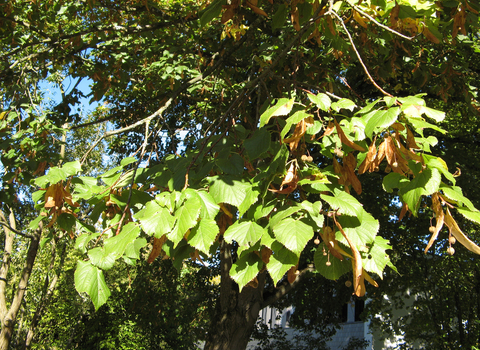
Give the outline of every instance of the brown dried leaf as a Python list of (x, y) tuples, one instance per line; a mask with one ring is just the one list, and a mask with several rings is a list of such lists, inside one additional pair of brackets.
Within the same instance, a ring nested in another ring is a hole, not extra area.
[(233, 5), (224, 5), (225, 11), (222, 15), (221, 19), (221, 23), (224, 24), (234, 17), (235, 13), (235, 9)]
[(166, 235), (164, 235), (160, 238), (154, 238), (153, 247), (151, 252), (147, 260), (147, 263), (151, 264), (160, 254), (162, 251), (163, 246), (167, 239)]
[(398, 221), (401, 221), (407, 212), (409, 211), (408, 207), (409, 206), (405, 203), (404, 202), (399, 216)]
[(375, 138), (369, 147), (369, 149), (366, 156), (364, 160), (361, 164), (358, 171), (358, 174), (362, 174), (366, 172), (366, 171), (371, 172), (375, 171), (374, 170), (374, 161), (376, 157), (377, 151), (375, 143), (376, 139), (376, 136)]
[(270, 263), (269, 262), (270, 257), (272, 254), (273, 253), (271, 249), (267, 247), (263, 247), (261, 250), (261, 257), (262, 261), (266, 264)]
[(295, 280), (297, 276), (296, 272), (297, 270), (297, 266), (294, 266), (290, 268), (287, 273), (287, 278), (289, 283), (292, 284)]
[(451, 233), (456, 239), (457, 241), (463, 245), (469, 250), (475, 253), (480, 255), (480, 247), (477, 245), (472, 241), (462, 232), (458, 226), (458, 225), (451, 215), (449, 210), (447, 207), (445, 218), (445, 223), (448, 227)]
[(342, 143), (355, 150), (357, 150), (363, 152), (366, 150), (362, 147), (349, 140), (343, 131), (343, 130), (336, 120), (334, 120), (335, 126), (338, 134)]
[(426, 254), (437, 238), (439, 233), (443, 226), (445, 217), (438, 192), (432, 195), (432, 210), (434, 211), (436, 219), (436, 223), (435, 230), (432, 234), (430, 239), (424, 251), (425, 255)]
[(253, 0), (252, 2), (248, 1), (246, 2), (247, 6), (249, 7), (256, 13), (263, 16), (268, 17), (267, 13), (263, 10), (257, 7), (256, 4), (252, 4)]
[(426, 26), (424, 26), (423, 31), (424, 32), (422, 32), (427, 39), (436, 44), (439, 44), (440, 42), (440, 41), (436, 36), (432, 34)]

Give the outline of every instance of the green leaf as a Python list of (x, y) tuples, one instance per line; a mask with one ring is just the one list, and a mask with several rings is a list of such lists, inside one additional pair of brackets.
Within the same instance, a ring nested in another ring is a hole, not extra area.
[(338, 210), (340, 214), (343, 214), (352, 216), (361, 215), (363, 211), (363, 208), (356, 198), (345, 192), (340, 190), (335, 190), (334, 196), (322, 194), (320, 196), (323, 200), (327, 202), (333, 210)]
[(385, 176), (382, 183), (383, 189), (387, 192), (392, 193), (394, 188), (395, 189), (399, 189), (403, 187), (405, 185), (409, 183), (409, 181), (405, 176), (398, 173), (392, 172)]
[(317, 95), (309, 94), (307, 94), (307, 95), (311, 102), (315, 104), (317, 107), (326, 112), (328, 112), (329, 109), (332, 103), (330, 97), (327, 95), (323, 93), (318, 93)]
[[(200, 200), (201, 206), (200, 217), (205, 219), (215, 219), (216, 216), (220, 209), (220, 208), (215, 202), (212, 196), (207, 192), (203, 190), (191, 190), (191, 196), (195, 196)], [(191, 189), (187, 189), (188, 192)]]
[(115, 236), (109, 238), (105, 240), (104, 245), (105, 251), (107, 255), (112, 255), (116, 258), (121, 257), (124, 253), (126, 247), (136, 239), (140, 233), (140, 228), (134, 222), (130, 222), (123, 226), (119, 234)]
[(231, 154), (228, 158), (222, 158), (216, 159), (215, 163), (217, 164), (217, 165), (224, 173), (232, 175), (240, 175), (243, 173), (244, 169), (244, 160), (239, 154), (233, 153), (235, 154)]
[(324, 251), (328, 253), (328, 249), (323, 243), (317, 247), (314, 256), (314, 261), (316, 270), (322, 275), (328, 279), (333, 280), (337, 280), (344, 274), (352, 270), (352, 266), (351, 261), (345, 258), (342, 260), (336, 259), (333, 255), (329, 254), (323, 254)]
[(246, 151), (248, 156), (251, 160), (255, 159), (259, 157), (270, 149), (271, 137), (270, 133), (267, 129), (263, 128), (259, 128), (253, 133), (251, 137), (244, 141), (243, 145), (244, 145)]
[(146, 234), (153, 235), (157, 238), (159, 238), (172, 230), (175, 220), (175, 218), (170, 214), (169, 210), (165, 208), (160, 206), (156, 201), (151, 201), (146, 204), (145, 208), (138, 212), (134, 217), (134, 218), (139, 220), (142, 228)]
[(348, 99), (344, 98), (343, 98), (338, 101), (331, 104), (331, 108), (337, 112), (338, 112), (342, 109), (347, 109), (351, 111), (356, 107), (356, 104), (352, 101)]
[(273, 228), (273, 232), (280, 243), (293, 252), (299, 254), (301, 253), (308, 242), (313, 236), (314, 234), (312, 227), (299, 220), (297, 220), (290, 218), (286, 218)]
[(136, 162), (136, 158), (132, 157), (128, 157), (123, 159), (122, 159), (120, 163), (122, 167), (124, 167), (132, 163)]
[(381, 131), (396, 122), (401, 111), (399, 107), (395, 107), (385, 110), (378, 110), (368, 121), (365, 127), (365, 134), (372, 140), (372, 134), (375, 132)]
[(30, 222), (28, 228), (34, 230), (38, 228), (39, 224), (45, 217), (41, 215), (39, 215), (39, 216)]
[(77, 174), (77, 173), (81, 171), (81, 163), (78, 161), (74, 161), (72, 162), (68, 162), (64, 164), (63, 164), (62, 168), (66, 175), (66, 177), (72, 176)]
[(437, 122), (441, 122), (444, 120), (445, 116), (445, 112), (436, 110), (428, 107), (423, 107), (423, 110), (426, 115), (430, 118), (435, 120)]
[(241, 246), (252, 245), (259, 241), (265, 231), (263, 227), (254, 222), (250, 221), (246, 221), (242, 222), (236, 221), (234, 224), (228, 227), (224, 234), (224, 238), (229, 244), (234, 240)]
[(87, 261), (77, 261), (77, 267), (74, 276), (76, 290), (80, 293), (85, 292), (90, 296), (96, 310), (106, 302), (111, 293), (105, 281), (102, 271)]
[(288, 270), (292, 267), (297, 265), (300, 256), (296, 254), (291, 251), (278, 242), (275, 242), (272, 246), (273, 253), (270, 257), (269, 261), (266, 266), (269, 273), (275, 285), (280, 281)]
[(241, 217), (245, 214), (244, 213), (248, 211), (249, 209), (258, 199), (260, 192), (258, 189), (254, 188), (250, 189), (252, 190), (247, 191), (245, 198), (242, 202), (238, 208), (238, 216)]
[(148, 244), (147, 240), (145, 238), (141, 237), (136, 239), (126, 247), (124, 255), (129, 258), (132, 259), (136, 260), (140, 259), (140, 250)]
[(302, 207), (295, 204), (296, 205), (294, 205), (278, 208), (275, 215), (274, 215), (270, 218), (269, 223), (270, 228), (274, 229), (276, 225), (280, 223), (282, 219), (289, 217), (298, 212), (302, 209)]
[(88, 257), (90, 258), (91, 264), (100, 268), (103, 270), (107, 270), (111, 269), (114, 265), (116, 260), (116, 258), (115, 254), (108, 254), (106, 253), (104, 248), (102, 247), (97, 247), (88, 251)]
[(226, 0), (215, 0), (207, 7), (203, 13), (200, 18), (200, 26), (203, 27), (208, 23), (212, 21), (215, 18), (219, 16), (222, 10), (222, 5), (226, 5)]
[(86, 253), (87, 249), (87, 244), (93, 239), (97, 238), (100, 234), (101, 233), (94, 233), (92, 234), (83, 234), (79, 236), (75, 239), (75, 244), (74, 248), (79, 251), (83, 253)]
[(304, 119), (310, 117), (314, 116), (302, 110), (296, 112), (286, 120), (286, 124), (281, 133), (282, 140), (285, 136), (290, 130), (292, 126), (297, 124)]
[[(369, 272), (376, 273), (383, 280), (383, 271), (387, 265), (393, 266), (386, 252), (386, 250), (393, 248), (388, 244), (389, 241), (380, 236), (376, 236), (373, 244), (370, 249), (366, 255), (362, 260), (364, 269)], [(395, 271), (397, 270), (393, 267)]]
[(248, 192), (252, 190), (252, 185), (248, 183), (242, 181), (235, 177), (229, 176), (214, 176), (207, 179), (211, 183), (209, 191), (212, 196), (217, 203), (225, 203), (233, 205), (238, 208), (246, 198)]
[[(342, 215), (337, 217), (338, 222), (340, 223), (343, 229), (353, 244), (358, 247), (364, 246), (373, 242), (377, 233), (379, 230), (379, 222), (374, 217), (364, 210), (363, 210), (355, 216)], [(348, 245), (348, 243), (342, 234), (342, 239), (340, 240), (343, 244)]]
[(285, 4), (281, 4), (278, 8), (274, 15), (273, 15), (271, 23), (272, 31), (282, 28), (287, 18), (288, 10), (287, 6)]
[(200, 251), (208, 255), (210, 248), (214, 243), (217, 236), (220, 231), (218, 226), (215, 220), (211, 219), (207, 219), (203, 218), (205, 219), (200, 220), (199, 224), (193, 228), (188, 236), (188, 243)]
[(76, 219), (74, 215), (67, 213), (62, 213), (62, 214), (58, 216), (57, 221), (58, 225), (63, 229), (68, 232), (72, 231), (72, 230), (76, 223)]
[(232, 266), (230, 270), (230, 275), (234, 281), (238, 284), (240, 291), (244, 288), (243, 287), (256, 277), (258, 273), (261, 269), (263, 265), (263, 263), (258, 255), (252, 252), (247, 254), (242, 255)]
[(466, 208), (456, 208), (458, 212), (464, 216), (467, 219), (478, 224), (480, 224), (480, 212), (476, 211), (473, 211)]
[(464, 205), (471, 211), (477, 211), (473, 204), (469, 199), (464, 196), (461, 188), (457, 186), (450, 186), (443, 184), (440, 187), (440, 189), (448, 199), (456, 201), (460, 206)]
[(416, 217), (420, 202), (420, 198), (423, 196), (427, 196), (432, 194), (438, 190), (441, 182), (441, 176), (438, 170), (434, 168), (430, 169), (427, 168), (420, 173), (406, 185), (400, 189), (399, 193), (404, 201), (409, 207), (409, 208)]
[(407, 120), (409, 121), (416, 131), (423, 135), (422, 130), (423, 129), (429, 128), (439, 132), (443, 134), (447, 134), (447, 131), (433, 124), (431, 124), (427, 122), (422, 118), (418, 118), (412, 117), (407, 115)]
[(294, 99), (280, 98), (275, 105), (267, 109), (260, 117), (260, 127), (262, 127), (267, 124), (271, 118), (275, 116), (279, 116), (288, 115), (290, 112), (292, 108), (294, 103)]
[(441, 172), (445, 177), (446, 178), (454, 184), (456, 183), (456, 180), (454, 176), (449, 172), (445, 162), (440, 158), (423, 154), (423, 157), (425, 161), (425, 163), (428, 167), (435, 168)]
[(195, 197), (191, 197), (186, 200), (174, 213), (176, 220), (175, 226), (171, 232), (167, 233), (167, 238), (171, 240), (176, 246), (182, 239), (186, 232), (197, 224), (197, 220), (199, 217), (201, 206), (199, 199)]

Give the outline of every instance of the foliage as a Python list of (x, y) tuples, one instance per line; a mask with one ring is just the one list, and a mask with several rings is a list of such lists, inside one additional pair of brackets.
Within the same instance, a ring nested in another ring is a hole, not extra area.
[[(400, 220), (407, 214), (417, 216), (426, 204), (435, 220), (426, 251), (431, 248), (445, 225), (451, 238), (478, 254), (480, 249), (456, 223), (464, 218), (480, 224), (480, 213), (457, 185), (458, 173), (434, 152), (440, 137), (447, 132), (437, 124), (445, 120), (449, 104), (455, 100), (455, 109), (448, 118), (471, 115), (478, 126), (478, 1), (470, 1), (291, 1), (141, 1), (57, 1), (47, 2), (29, 1), (9, 2), (2, 6), (1, 64), (2, 111), (0, 115), (4, 175), (2, 204), (11, 205), (23, 185), (37, 188), (31, 196), (40, 215), (29, 224), (32, 229), (41, 222), (75, 237), (75, 246), (84, 256), (78, 261), (74, 279), (77, 291), (88, 294), (97, 311), (113, 294), (104, 274), (122, 262), (134, 266), (148, 246), (150, 262), (159, 257), (169, 257), (179, 270), (188, 259), (199, 263), (214, 255), (238, 286), (229, 290), (243, 296), (257, 288), (294, 285), (311, 269), (333, 281), (352, 271), (351, 283), (355, 296), (366, 294), (365, 280), (376, 287), (375, 275), (382, 279), (387, 266), (395, 270), (388, 253), (393, 246), (379, 234), (379, 220), (366, 209), (364, 184), (372, 177), (401, 204)], [(38, 97), (32, 98), (42, 79), (68, 75), (80, 81), (88, 77), (92, 82), (90, 99), (106, 103), (89, 123), (80, 124), (80, 117), (70, 111), (83, 95), (76, 85), (52, 111), (37, 111)], [(109, 121), (105, 130), (81, 156), (59, 165), (58, 153), (49, 142), (69, 131)], [(82, 175), (91, 151), (106, 138), (112, 154), (123, 158), (107, 171), (90, 176)], [(315, 250), (307, 266), (301, 264), (306, 251)], [(222, 286), (230, 285), (221, 269)], [(278, 288), (277, 300), (288, 291)], [(225, 302), (219, 308), (227, 315)]]

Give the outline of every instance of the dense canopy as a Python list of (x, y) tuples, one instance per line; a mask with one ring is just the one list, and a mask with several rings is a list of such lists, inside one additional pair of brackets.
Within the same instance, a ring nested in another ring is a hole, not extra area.
[[(7, 237), (29, 238), (33, 255), (41, 239), (73, 239), (80, 255), (75, 274), (76, 290), (87, 293), (97, 309), (111, 296), (103, 273), (120, 264), (134, 264), (139, 259), (171, 258), (180, 270), (185, 259), (220, 266), (221, 286), (216, 316), (205, 348), (237, 349), (245, 346), (259, 310), (284, 296), (306, 274), (313, 271), (333, 280), (349, 273), (353, 295), (364, 296), (367, 282), (376, 287), (387, 266), (395, 269), (388, 256), (391, 247), (374, 214), (398, 218), (432, 210), (430, 230), (422, 238), (425, 250), (434, 249), (436, 238), (455, 240), (479, 255), (480, 248), (463, 233), (457, 222), (459, 216), (480, 224), (480, 213), (455, 183), (462, 170), (440, 158), (444, 137), (475, 138), (479, 127), (477, 93), (479, 59), (478, 32), (479, 1), (321, 1), (317, 0), (113, 1), (31, 1), (8, 1), (0, 6), (1, 161), (3, 166), (0, 222)], [(373, 177), (393, 199), (399, 212), (367, 212), (361, 202), (364, 181)], [(34, 205), (37, 214), (24, 217), (19, 227), (12, 218), (19, 203)], [(59, 85), (61, 97), (47, 105), (43, 88), (46, 81)], [(15, 320), (16, 312), (9, 312), (5, 300), (1, 300), (2, 335)], [(94, 166), (98, 148), (108, 148), (109, 171)], [(100, 104), (89, 116), (77, 111), (80, 101), (85, 97)], [(4, 255), (0, 291), (5, 291), (8, 263)], [(94, 137), (82, 130), (101, 130)]]

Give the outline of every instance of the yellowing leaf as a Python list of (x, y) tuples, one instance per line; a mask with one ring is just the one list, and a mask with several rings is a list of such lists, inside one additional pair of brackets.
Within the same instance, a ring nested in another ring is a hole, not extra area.
[(368, 28), (368, 26), (365, 20), (358, 12), (354, 10), (353, 13), (353, 17), (356, 22), (361, 26), (365, 28)]

